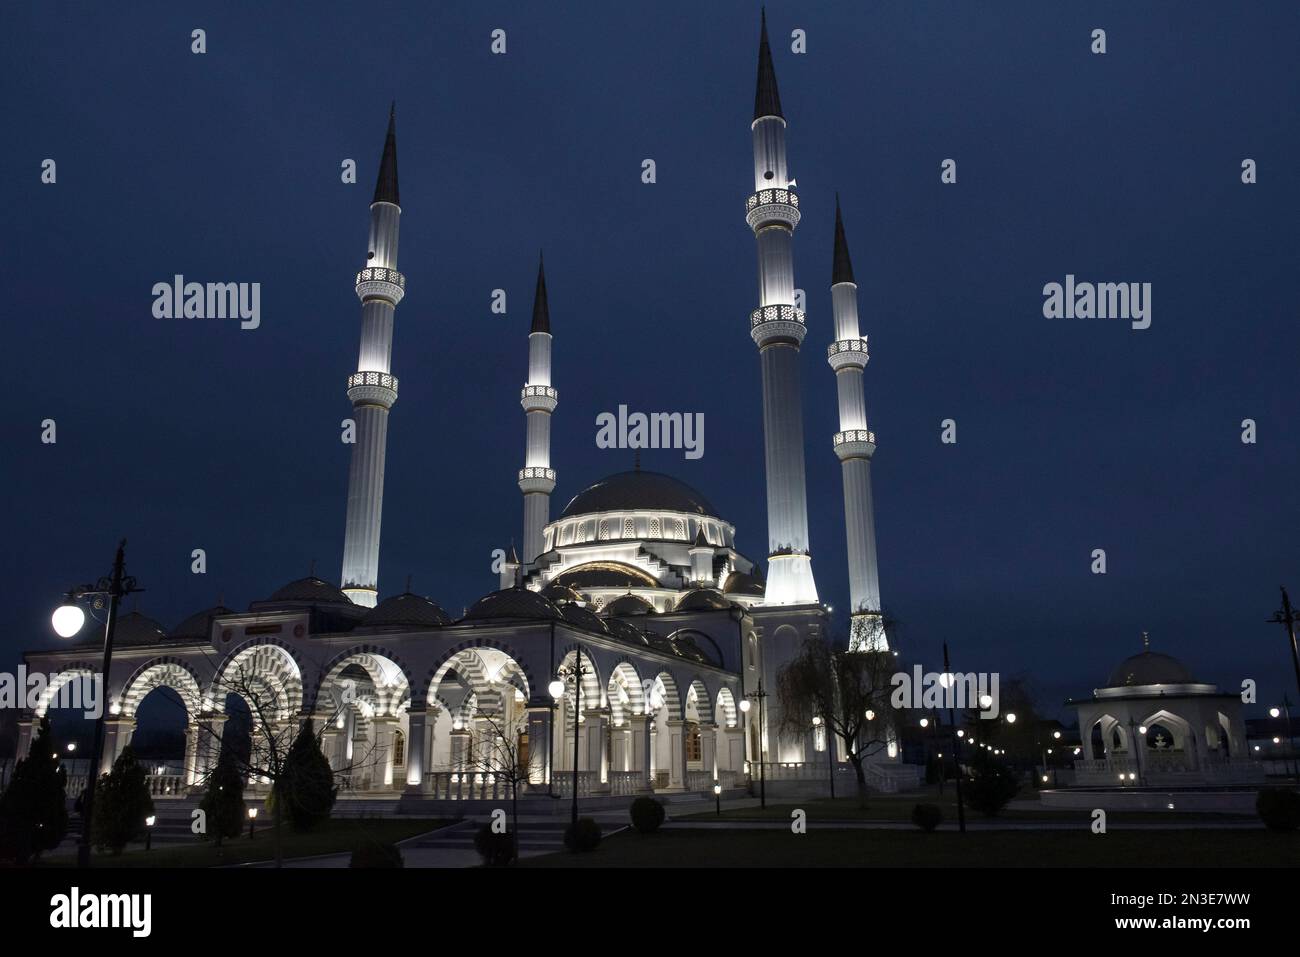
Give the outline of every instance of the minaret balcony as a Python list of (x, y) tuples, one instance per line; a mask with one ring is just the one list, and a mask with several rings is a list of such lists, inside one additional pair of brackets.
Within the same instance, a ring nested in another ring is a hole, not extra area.
[(381, 267), (366, 267), (356, 274), (356, 293), (362, 302), (376, 298), (386, 300), (396, 306), (404, 296), (405, 286), (405, 277), (398, 270)]
[(827, 351), (828, 363), (837, 373), (843, 368), (863, 368), (867, 363), (869, 358), (867, 337), (861, 337), (856, 339), (839, 340), (830, 344)]
[(755, 232), (762, 226), (777, 223), (782, 224), (793, 230), (800, 221), (799, 198), (791, 189), (762, 189), (749, 196), (746, 205), (746, 221)]
[(854, 429), (839, 432), (835, 434), (833, 439), (834, 451), (841, 461), (851, 458), (865, 458), (870, 459), (876, 448), (876, 442), (874, 433), (864, 429)]
[(355, 404), (368, 404), (381, 405), (385, 408), (391, 408), (397, 399), (398, 380), (396, 376), (375, 371), (362, 371), (348, 376), (347, 387), (348, 398)]
[(555, 487), (557, 474), (554, 469), (543, 467), (526, 467), (518, 471), (518, 486), (524, 494), (537, 493), (550, 494)]
[(558, 402), (558, 392), (554, 387), (537, 385), (526, 385), (521, 391), (521, 404), (526, 412), (538, 411), (553, 412)]
[(805, 313), (791, 305), (768, 305), (755, 310), (750, 314), (751, 336), (757, 345), (762, 346), (773, 340), (793, 340), (796, 345), (801, 344), (807, 333)]

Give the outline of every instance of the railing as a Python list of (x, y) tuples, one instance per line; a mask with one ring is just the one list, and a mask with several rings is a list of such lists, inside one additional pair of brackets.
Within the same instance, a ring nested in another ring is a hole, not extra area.
[(184, 796), (185, 788), (185, 776), (181, 774), (148, 774), (145, 779), (151, 796), (156, 797), (179, 797)]
[(1107, 785), (1188, 786), (1203, 782), (1220, 783), (1253, 783), (1263, 780), (1264, 770), (1258, 762), (1248, 759), (1232, 761), (1211, 755), (1198, 764), (1195, 755), (1180, 751), (1156, 751), (1152, 749), (1143, 755), (1141, 768), (1135, 760), (1127, 756), (1077, 760), (1072, 763), (1076, 780), (1079, 785)]
[(781, 321), (786, 322), (796, 322), (802, 325), (807, 324), (804, 312), (791, 305), (769, 305), (751, 311), (751, 329), (765, 322)]
[(649, 790), (649, 785), (645, 773), (637, 771), (614, 771), (608, 773), (610, 793), (617, 796), (638, 794)]
[(546, 479), (554, 481), (557, 476), (556, 470), (545, 467), (527, 467), (519, 470), (518, 477), (520, 480), (527, 479)]
[(775, 203), (793, 206), (797, 208), (799, 204), (798, 195), (787, 189), (764, 189), (753, 194), (746, 200), (746, 213), (750, 212), (761, 205), (769, 205)]
[(356, 285), (371, 281), (390, 282), (404, 289), (405, 283), (404, 275), (395, 269), (390, 269), (379, 267), (367, 267), (358, 272), (356, 278)]
[(695, 792), (707, 792), (711, 793), (714, 783), (714, 779), (712, 771), (706, 770), (687, 770), (687, 790)]
[[(509, 799), (512, 790), (508, 776), (476, 772), (429, 772), (424, 775), (424, 794), (435, 799), (454, 800), (478, 800)], [(521, 794), (526, 786), (521, 782), (520, 789)]]
[[(578, 797), (589, 796), (601, 787), (600, 775), (598, 771), (578, 771)], [(560, 796), (573, 797), (573, 771), (554, 771), (552, 777), (553, 791)]]
[(390, 374), (373, 371), (366, 371), (348, 375), (347, 384), (348, 389), (358, 386), (379, 386), (390, 389), (396, 392), (398, 387), (398, 378)]
[(558, 399), (558, 392), (554, 387), (539, 385), (530, 385), (524, 387), (521, 391), (521, 398), (541, 396), (553, 399)]
[(834, 435), (833, 444), (837, 447), (850, 442), (867, 442), (875, 444), (875, 439), (874, 432), (867, 430), (856, 429), (838, 432)]
[(868, 353), (867, 337), (862, 337), (858, 339), (837, 340), (829, 345), (827, 351), (828, 358), (843, 353), (863, 353), (864, 355)]

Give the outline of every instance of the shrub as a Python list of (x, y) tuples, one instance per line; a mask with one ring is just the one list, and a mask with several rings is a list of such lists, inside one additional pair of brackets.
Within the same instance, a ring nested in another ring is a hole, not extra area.
[(630, 813), (632, 825), (639, 833), (648, 834), (656, 831), (665, 819), (665, 808), (659, 801), (647, 796), (635, 798), (630, 807)]
[(0, 857), (24, 864), (44, 851), (57, 847), (66, 834), (68, 822), (65, 791), (66, 773), (53, 757), (48, 717), (42, 717), (28, 756), (18, 761), (8, 787), (0, 798)]
[(101, 777), (95, 793), (91, 836), (96, 847), (110, 850), (114, 855), (120, 854), (127, 843), (138, 838), (145, 827), (146, 818), (154, 813), (154, 805), (148, 789), (146, 770), (136, 759), (134, 750), (128, 745), (114, 763), (110, 773)]
[(404, 863), (400, 850), (392, 843), (373, 843), (361, 846), (353, 850), (348, 868), (404, 868)]
[(1300, 792), (1283, 788), (1271, 787), (1260, 789), (1256, 802), (1256, 812), (1269, 830), (1282, 831), (1291, 831), (1300, 829)]
[(483, 824), (475, 835), (474, 846), (486, 866), (508, 866), (515, 858), (514, 835), (508, 832), (494, 832), (491, 824)]
[(570, 850), (576, 852), (588, 852), (594, 850), (601, 840), (601, 829), (598, 823), (591, 818), (585, 817), (565, 828), (564, 839), (565, 846)]
[(247, 815), (243, 795), (244, 782), (229, 753), (223, 749), (215, 769), (208, 783), (208, 788), (200, 804), (206, 816), (207, 832), (203, 837), (215, 837), (218, 846), (226, 839), (233, 839), (240, 835)]
[(987, 816), (996, 816), (1016, 794), (1020, 787), (1013, 772), (991, 758), (979, 754), (972, 763), (971, 774), (964, 790), (965, 801), (974, 809)]
[(296, 831), (303, 832), (311, 830), (329, 818), (337, 793), (329, 763), (321, 751), (313, 729), (313, 723), (309, 718), (286, 754), (280, 777), (275, 781), (274, 792), (277, 798), (283, 797), (282, 818)]
[(942, 811), (938, 805), (917, 803), (913, 808), (911, 818), (913, 824), (928, 832), (933, 832), (942, 820)]

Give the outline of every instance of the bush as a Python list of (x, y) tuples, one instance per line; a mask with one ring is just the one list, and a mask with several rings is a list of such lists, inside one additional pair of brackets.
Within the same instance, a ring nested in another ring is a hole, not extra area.
[(665, 818), (664, 806), (658, 801), (648, 796), (643, 796), (635, 799), (630, 806), (630, 813), (632, 825), (639, 833), (646, 834), (652, 833), (659, 828)]
[(101, 777), (97, 786), (93, 807), (92, 838), (96, 847), (109, 850), (115, 855), (120, 854), (127, 843), (138, 838), (144, 830), (146, 818), (154, 813), (154, 805), (148, 789), (146, 770), (136, 759), (134, 750), (128, 745), (114, 763), (111, 773)]
[(913, 824), (928, 832), (933, 832), (942, 820), (942, 811), (938, 805), (917, 803), (913, 808), (911, 818)]
[(978, 754), (972, 763), (970, 779), (966, 783), (964, 790), (965, 803), (986, 816), (996, 816), (1019, 791), (1020, 785), (1013, 772), (991, 758)]
[(0, 798), (0, 857), (23, 865), (44, 851), (57, 847), (66, 834), (68, 822), (65, 791), (66, 773), (54, 758), (48, 717), (42, 717), (28, 756), (18, 761), (8, 787)]
[(199, 806), (205, 812), (207, 832), (203, 837), (215, 837), (218, 846), (226, 839), (233, 839), (240, 835), (247, 815), (243, 795), (244, 781), (228, 752), (223, 749), (215, 769), (208, 783), (208, 788)]
[(564, 839), (565, 846), (571, 851), (578, 852), (588, 852), (594, 850), (598, 845), (601, 839), (601, 829), (598, 823), (591, 818), (585, 817), (565, 828)]
[(361, 846), (353, 850), (348, 868), (404, 868), (404, 862), (400, 851), (394, 844), (384, 843), (374, 843)]
[(309, 718), (286, 754), (280, 777), (275, 781), (274, 790), (277, 799), (284, 798), (282, 810), (283, 819), (297, 832), (310, 831), (329, 818), (337, 793), (329, 763), (321, 751), (313, 727), (313, 723)]
[(474, 846), (486, 866), (508, 866), (515, 858), (514, 834), (507, 832), (494, 832), (491, 824), (485, 824), (475, 833)]
[(1283, 788), (1271, 787), (1259, 789), (1256, 804), (1256, 812), (1269, 830), (1282, 831), (1292, 831), (1300, 829), (1300, 792)]

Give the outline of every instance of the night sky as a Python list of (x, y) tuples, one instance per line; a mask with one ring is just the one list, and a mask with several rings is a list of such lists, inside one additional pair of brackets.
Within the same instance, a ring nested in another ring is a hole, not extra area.
[[(390, 100), (396, 98), (402, 209), (400, 264), (409, 292), (397, 311), (393, 368), (402, 385), (389, 427), (380, 592), (401, 591), (407, 579), (454, 614), (495, 586), (490, 550), (521, 539), (524, 417), (519, 405), (538, 248), (545, 248), (559, 405), (553, 421), (554, 515), (585, 485), (632, 466), (633, 453), (595, 447), (595, 416), (618, 408), (705, 413), (705, 457), (646, 451), (641, 464), (696, 485), (737, 528), (739, 549), (759, 561), (766, 551), (759, 360), (747, 328), (757, 298), (755, 241), (746, 224), (759, 7), (750, 2), (506, 4), (313, 4), (8, 4), (0, 34), (6, 148), (0, 152), (8, 415), (1, 417), (8, 625), (0, 639), (0, 668), (25, 648), (57, 646), (47, 616), (67, 586), (106, 574), (119, 536), (147, 593), (127, 603), (170, 625), (219, 598), (239, 609), (310, 570), (338, 581), (350, 447), (338, 441), (361, 323), (352, 278), (365, 259), (369, 207)], [(944, 638), (959, 669), (1029, 674), (1048, 713), (1068, 694), (1086, 694), (1150, 632), (1153, 649), (1180, 656), (1198, 677), (1229, 686), (1256, 677), (1265, 703), (1294, 690), (1281, 627), (1267, 624), (1284, 582), (1300, 594), (1296, 295), (1297, 4), (868, 2), (768, 5), (768, 17), (803, 220), (794, 237), (796, 284), (807, 291), (809, 332), (802, 366), (813, 567), (822, 596), (841, 614), (848, 604), (834, 375), (826, 363), (834, 192), (840, 193), (872, 358), (866, 372), (882, 593), (906, 653), (937, 669)], [(233, 321), (154, 319), (151, 286), (178, 273), (200, 282), (261, 282), (261, 328), (245, 332)], [(1092, 281), (1152, 282), (1153, 324), (1043, 318), (1042, 286), (1070, 274)], [(208, 575), (190, 574), (191, 549), (207, 549)], [(940, 184), (940, 162), (957, 159), (958, 184)], [(508, 291), (508, 315), (490, 313), (492, 289)], [(1258, 185), (1241, 184), (1242, 159), (1258, 161)], [(940, 444), (942, 419), (957, 420), (957, 445)], [(507, 30), (507, 55), (490, 54), (490, 32)], [(1108, 574), (1090, 573), (1092, 549), (1106, 549)], [(1107, 30), (1107, 54), (1089, 52), (1094, 27)], [(57, 160), (57, 184), (40, 183), (42, 159)], [(190, 53), (192, 29), (206, 29), (208, 53)], [(1242, 419), (1257, 420), (1258, 444), (1241, 443)], [(808, 53), (790, 52), (792, 29), (807, 30)], [(57, 445), (39, 441), (44, 418), (57, 420)], [(358, 184), (339, 181), (346, 158), (358, 161)], [(641, 183), (642, 159), (656, 160), (658, 183)]]

